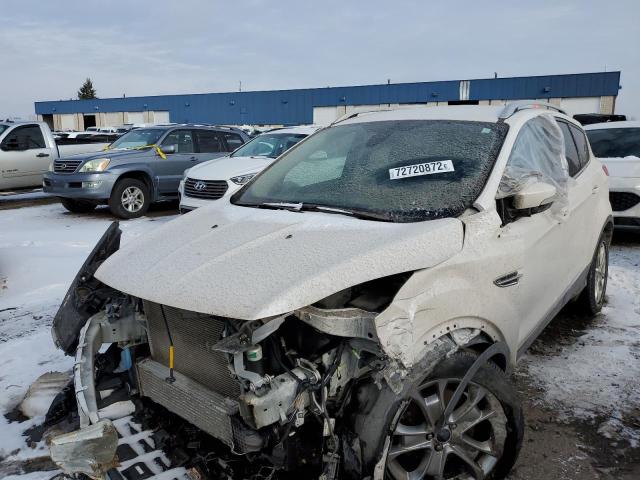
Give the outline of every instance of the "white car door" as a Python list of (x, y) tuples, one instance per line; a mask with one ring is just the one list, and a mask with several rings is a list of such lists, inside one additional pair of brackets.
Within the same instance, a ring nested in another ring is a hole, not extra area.
[(46, 145), (40, 126), (36, 124), (27, 124), (18, 126), (8, 132), (0, 144), (0, 148), (3, 153), (0, 168), (3, 179), (3, 188), (15, 188), (35, 186), (40, 186), (42, 181), (42, 175), (47, 171), (52, 160), (52, 151)]
[(592, 258), (597, 241), (601, 232), (602, 225), (594, 218), (594, 212), (598, 211), (598, 203), (601, 198), (601, 192), (607, 188), (605, 175), (600, 165), (596, 162), (590, 162), (590, 152), (585, 135), (580, 128), (562, 119), (558, 119), (558, 123), (562, 131), (565, 145), (565, 152), (569, 168), (568, 197), (568, 208), (570, 215), (566, 218), (570, 228), (581, 241), (574, 244), (572, 250), (574, 265), (573, 276), (581, 275), (588, 266)]
[[(518, 268), (512, 272), (505, 272), (505, 277), (495, 281), (496, 285), (508, 289), (516, 289), (516, 302), (519, 318), (513, 320), (519, 324), (519, 355), (527, 348), (563, 303), (564, 292), (569, 289), (574, 269), (571, 250), (571, 231), (569, 227), (566, 188), (568, 177), (566, 162), (563, 157), (563, 140), (558, 126), (551, 116), (544, 115), (533, 118), (522, 126), (511, 153), (501, 185), (499, 205), (511, 213), (502, 215), (505, 223), (500, 229), (499, 238), (505, 249), (514, 249), (519, 252)], [(551, 207), (524, 214), (509, 210), (510, 198), (529, 181), (540, 181), (551, 184), (558, 189)]]

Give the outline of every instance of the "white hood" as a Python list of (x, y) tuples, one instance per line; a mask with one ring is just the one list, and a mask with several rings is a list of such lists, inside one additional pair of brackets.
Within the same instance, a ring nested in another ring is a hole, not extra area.
[(227, 156), (214, 159), (197, 165), (188, 170), (187, 177), (200, 180), (226, 180), (232, 177), (261, 171), (273, 162), (274, 160), (268, 157), (229, 157)]
[(460, 220), (452, 218), (424, 222), (398, 224), (363, 220), (336, 214), (313, 212), (296, 212), (239, 207), (224, 202), (199, 209), (168, 223), (141, 239), (129, 243), (106, 260), (94, 276), (111, 287), (140, 298), (183, 309), (232, 318), (253, 320), (284, 313), (307, 306), (345, 288), (388, 275), (430, 267), (446, 260), (461, 250), (463, 242), (463, 226)]
[(611, 177), (636, 178), (640, 178), (640, 158), (633, 156), (629, 156), (622, 158), (619, 157), (615, 158), (598, 158), (606, 166)]

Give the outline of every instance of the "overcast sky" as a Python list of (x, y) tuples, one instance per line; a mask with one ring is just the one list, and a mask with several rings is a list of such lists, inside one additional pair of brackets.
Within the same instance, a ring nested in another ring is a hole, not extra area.
[(376, 1), (291, 1), (135, 0), (82, 1), (0, 0), (0, 117), (34, 115), (33, 101), (73, 98), (86, 77), (92, 78), (99, 97), (237, 91), (240, 79), (244, 90), (257, 90), (332, 86), (393, 82), (486, 78), (497, 72), (502, 77), (621, 70), (623, 78), (616, 111), (640, 118), (640, 1), (636, 0), (438, 1)]

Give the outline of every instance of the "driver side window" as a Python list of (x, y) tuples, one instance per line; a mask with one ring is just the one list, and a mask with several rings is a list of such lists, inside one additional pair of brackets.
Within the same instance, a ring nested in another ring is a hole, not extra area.
[(32, 149), (37, 149), (46, 148), (44, 138), (38, 125), (27, 125), (17, 127), (6, 136), (2, 143), (2, 150), (24, 151)]
[(175, 130), (167, 135), (167, 136), (163, 141), (161, 146), (168, 146), (175, 145), (175, 153), (194, 153), (194, 149), (192, 131), (190, 130)]

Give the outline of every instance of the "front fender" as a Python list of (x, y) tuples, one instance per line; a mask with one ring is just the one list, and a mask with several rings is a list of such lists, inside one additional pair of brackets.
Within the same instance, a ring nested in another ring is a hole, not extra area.
[(99, 311), (107, 300), (116, 291), (94, 278), (94, 274), (100, 265), (120, 247), (121, 232), (118, 222), (113, 222), (106, 231), (87, 258), (74, 279), (54, 319), (52, 327), (52, 334), (55, 345), (69, 355), (73, 355), (76, 349), (80, 331), (90, 317)]

